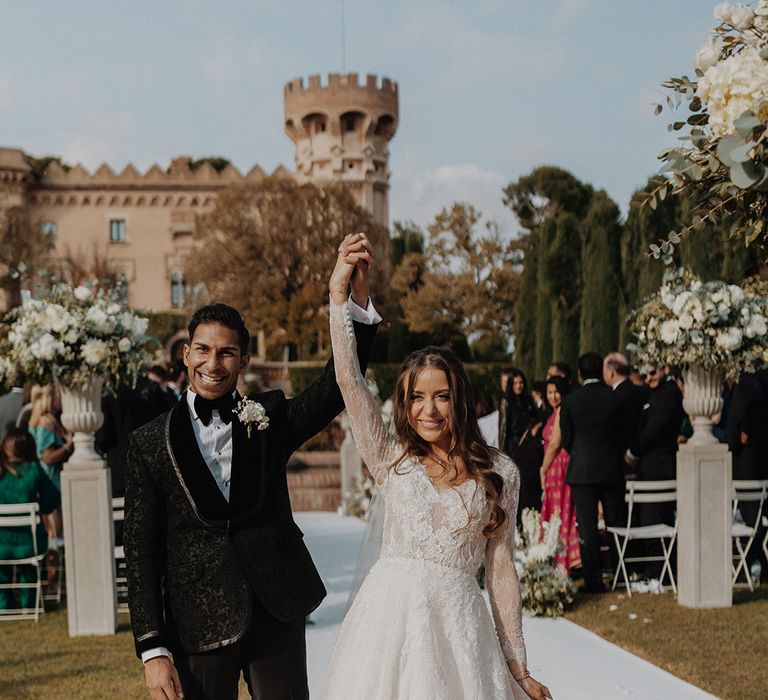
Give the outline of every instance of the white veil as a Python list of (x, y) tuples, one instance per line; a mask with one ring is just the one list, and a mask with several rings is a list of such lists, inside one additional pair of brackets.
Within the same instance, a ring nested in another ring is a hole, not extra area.
[(367, 530), (361, 543), (357, 558), (350, 591), (345, 612), (348, 612), (363, 582), (370, 570), (380, 557), (383, 539), (384, 520), (385, 516), (384, 499), (378, 486), (374, 483), (368, 513)]

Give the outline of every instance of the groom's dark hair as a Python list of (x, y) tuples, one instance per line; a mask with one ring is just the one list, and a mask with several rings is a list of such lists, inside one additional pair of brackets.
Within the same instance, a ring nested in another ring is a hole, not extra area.
[(202, 307), (193, 314), (188, 326), (189, 339), (190, 343), (198, 326), (202, 324), (217, 323), (237, 332), (239, 338), (240, 350), (242, 355), (247, 354), (250, 336), (241, 314), (234, 308), (222, 303), (214, 303)]

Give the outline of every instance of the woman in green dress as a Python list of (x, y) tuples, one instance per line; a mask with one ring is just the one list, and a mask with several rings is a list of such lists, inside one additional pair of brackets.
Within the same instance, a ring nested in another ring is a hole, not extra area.
[[(60, 507), (60, 493), (38, 462), (34, 438), (24, 428), (10, 428), (0, 444), (0, 504), (39, 503), (40, 513), (49, 513)], [(38, 525), (36, 535), (36, 550), (30, 527), (0, 528), (0, 559), (24, 558), (47, 552), (47, 536), (43, 525)], [(18, 608), (35, 608), (35, 592), (33, 588), (21, 588), (19, 592)], [(36, 579), (33, 565), (20, 565), (17, 571), (18, 583), (30, 583)], [(14, 608), (9, 589), (0, 589), (0, 609)], [(12, 574), (12, 566), (1, 566), (0, 571), (0, 584), (10, 583)]]

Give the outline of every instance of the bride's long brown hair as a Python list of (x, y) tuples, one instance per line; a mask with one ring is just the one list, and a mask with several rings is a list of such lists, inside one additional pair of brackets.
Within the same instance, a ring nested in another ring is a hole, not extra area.
[(480, 431), (475, 412), (474, 391), (462, 363), (451, 349), (444, 347), (430, 346), (410, 354), (401, 365), (397, 380), (394, 402), (393, 419), (396, 433), (404, 447), (404, 452), (390, 467), (396, 470), (406, 455), (417, 457), (431, 456), (434, 460), (430, 443), (419, 436), (411, 421), (411, 393), (418, 375), (427, 367), (444, 371), (448, 382), (450, 401), (450, 445), (448, 449), (448, 463), (436, 459), (444, 470), (443, 475), (453, 471), (449, 479), (449, 484), (459, 476), (454, 463), (457, 458), (463, 461), (468, 477), (474, 480), (485, 492), (487, 501), (491, 508), (490, 520), (482, 532), (488, 537), (504, 524), (508, 516), (501, 504), (501, 496), (504, 483), (503, 477), (492, 469), (494, 451), (485, 442)]

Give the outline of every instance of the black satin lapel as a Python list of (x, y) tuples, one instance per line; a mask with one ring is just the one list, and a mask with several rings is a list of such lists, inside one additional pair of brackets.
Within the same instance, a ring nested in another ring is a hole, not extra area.
[(262, 461), (260, 457), (263, 435), (254, 425), (249, 438), (247, 434), (247, 427), (235, 416), (232, 423), (233, 446), (232, 467), (232, 477), (230, 495), (230, 502), (233, 515), (240, 515), (247, 511), (253, 510), (260, 507), (263, 495), (261, 491), (261, 477)]
[(229, 517), (229, 504), (224, 497), (200, 452), (193, 429), (186, 397), (184, 396), (174, 408), (169, 425), (171, 446), (184, 483), (201, 515), (209, 519), (224, 520)]

